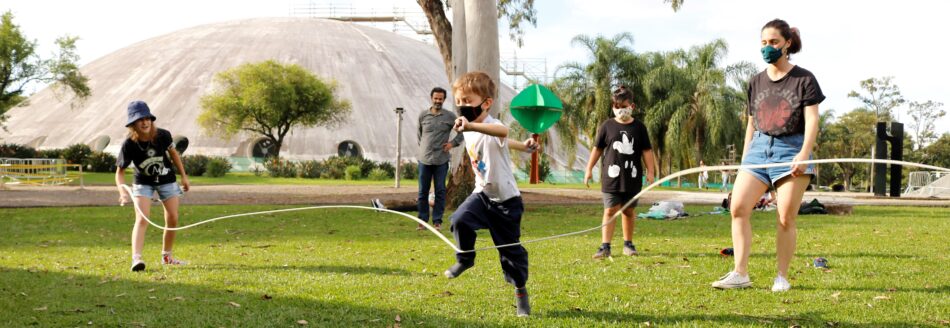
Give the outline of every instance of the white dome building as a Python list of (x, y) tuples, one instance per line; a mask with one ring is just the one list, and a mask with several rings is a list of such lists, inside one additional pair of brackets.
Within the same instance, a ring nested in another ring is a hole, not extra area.
[[(261, 136), (243, 133), (229, 140), (204, 133), (197, 123), (201, 97), (212, 91), (214, 74), (242, 64), (270, 60), (301, 65), (322, 78), (336, 80), (339, 86), (337, 95), (352, 102), (352, 113), (344, 124), (334, 129), (320, 127), (292, 129), (284, 142), (280, 156), (295, 160), (323, 159), (354, 148), (365, 158), (381, 161), (394, 161), (396, 157), (396, 107), (405, 107), (402, 137), (403, 159), (414, 159), (418, 151), (416, 135), (418, 114), (429, 107), (429, 90), (437, 86), (449, 89), (440, 55), (435, 47), (391, 32), (351, 23), (309, 18), (265, 18), (225, 22), (189, 28), (136, 43), (98, 59), (82, 67), (81, 71), (89, 78), (92, 96), (76, 107), (62, 101), (48, 87), (29, 98), (28, 105), (10, 109), (5, 131), (0, 130), (0, 142), (28, 145), (39, 149), (62, 148), (75, 143), (102, 144), (109, 137), (105, 151), (116, 153), (126, 135), (126, 106), (130, 101), (139, 99), (147, 102), (158, 119), (155, 124), (189, 140), (188, 153), (234, 157), (251, 157)], [(551, 165), (561, 170), (568, 163), (552, 144), (548, 149)], [(512, 89), (502, 85), (499, 100), (506, 105), (515, 94)], [(578, 145), (576, 168), (586, 162), (587, 150)], [(505, 121), (512, 120), (506, 112)]]

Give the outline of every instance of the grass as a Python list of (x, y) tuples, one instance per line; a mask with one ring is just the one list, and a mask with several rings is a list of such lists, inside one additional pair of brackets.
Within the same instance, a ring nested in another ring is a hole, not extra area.
[[(730, 245), (728, 216), (709, 215), (674, 221), (639, 220), (635, 241), (643, 255), (603, 261), (590, 260), (599, 240), (595, 233), (529, 244), (533, 316), (526, 320), (514, 316), (512, 288), (504, 283), (495, 251), (480, 253), (475, 267), (456, 280), (446, 280), (440, 273), (454, 261), (451, 249), (429, 233), (414, 231), (415, 222), (393, 215), (351, 210), (295, 212), (217, 222), (180, 233), (175, 253), (193, 264), (171, 268), (158, 266), (160, 233), (150, 228), (145, 251), (149, 267), (145, 273), (128, 273), (131, 214), (128, 208), (87, 207), (75, 208), (0, 209), (0, 310), (0, 321), (6, 326), (127, 326), (140, 327), (295, 326), (303, 319), (311, 326), (496, 327), (522, 326), (573, 327), (658, 325), (669, 326), (854, 326), (863, 327), (946, 326), (950, 316), (950, 274), (946, 269), (950, 247), (950, 212), (945, 208), (858, 207), (852, 216), (810, 216), (799, 218), (799, 249), (792, 267), (792, 291), (776, 295), (767, 290), (774, 275), (774, 213), (757, 213), (753, 220), (755, 240), (750, 270), (755, 286), (746, 290), (717, 291), (707, 285), (731, 268), (732, 260), (719, 257), (717, 250)], [(529, 206), (522, 225), (525, 240), (586, 228), (599, 221), (597, 206)], [(181, 213), (185, 223), (227, 214), (279, 208), (275, 206), (186, 206)], [(824, 271), (808, 267), (812, 257), (827, 257), (831, 270)], [(483, 231), (478, 245), (488, 246), (491, 240)]]
[[(370, 180), (318, 179), (292, 178), (276, 178), (265, 175), (257, 176), (252, 173), (240, 172), (242, 173), (228, 173), (223, 177), (193, 176), (189, 176), (189, 180), (192, 184), (199, 185), (317, 185), (336, 186), (341, 185), (394, 186), (394, 180)], [(94, 173), (84, 173), (83, 180), (84, 185), (88, 186), (103, 185), (115, 185), (115, 173)], [(414, 185), (417, 183), (415, 179), (401, 179), (401, 185)], [(126, 183), (132, 183), (134, 177), (129, 171), (126, 175)], [(69, 184), (78, 187), (79, 181), (76, 180)]]
[[(204, 176), (196, 177), (190, 176), (189, 179), (192, 184), (199, 185), (309, 185), (332, 186), (357, 185), (368, 186), (394, 186), (394, 180), (358, 180), (354, 181), (337, 179), (274, 178), (266, 175), (256, 176), (252, 173), (241, 172), (239, 173), (229, 173), (223, 177), (216, 178)], [(90, 186), (115, 185), (114, 173), (101, 173), (92, 172), (83, 174), (83, 185)], [(583, 183), (554, 184), (544, 183), (532, 185), (525, 182), (519, 182), (519, 187), (529, 189), (589, 189)], [(720, 192), (714, 188), (703, 190), (696, 188), (658, 187), (652, 190), (707, 192)], [(401, 186), (414, 186), (418, 183), (416, 179), (401, 179)], [(126, 182), (130, 184), (133, 180), (132, 173), (126, 173)], [(599, 191), (600, 183), (591, 183), (591, 189)], [(69, 184), (77, 187), (80, 182), (76, 180)]]

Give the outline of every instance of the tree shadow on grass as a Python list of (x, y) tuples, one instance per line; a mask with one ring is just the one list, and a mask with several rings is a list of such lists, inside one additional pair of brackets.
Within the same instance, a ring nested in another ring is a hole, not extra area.
[(9, 327), (35, 326), (44, 327), (78, 326), (139, 327), (248, 327), (297, 326), (299, 320), (306, 320), (310, 326), (324, 327), (391, 326), (399, 322), (404, 326), (453, 327), (507, 327), (513, 324), (458, 319), (445, 315), (438, 315), (383, 306), (369, 306), (329, 300), (327, 295), (287, 296), (237, 291), (185, 284), (167, 282), (161, 272), (131, 273), (120, 273), (113, 277), (105, 277), (75, 273), (35, 271), (0, 267), (0, 309), (0, 322)]
[(298, 271), (322, 273), (353, 274), (362, 275), (366, 274), (373, 275), (405, 276), (418, 275), (427, 275), (423, 273), (412, 272), (401, 268), (370, 266), (325, 265), (248, 265), (226, 264), (209, 264), (207, 265), (197, 265), (193, 266), (194, 269), (212, 271), (232, 271), (236, 270), (245, 271), (277, 271), (281, 270), (292, 271)]
[(745, 325), (755, 325), (773, 327), (805, 326), (814, 327), (839, 326), (856, 327), (906, 327), (908, 323), (904, 322), (878, 322), (866, 324), (839, 322), (817, 312), (810, 312), (788, 317), (727, 314), (650, 315), (628, 313), (597, 311), (592, 311), (575, 309), (567, 310), (550, 311), (546, 313), (546, 317), (557, 318), (569, 318), (584, 317), (591, 320), (602, 322), (618, 323), (631, 326), (648, 322), (652, 325), (665, 325), (682, 324), (702, 326), (708, 324), (714, 324), (730, 326)]
[[(882, 253), (868, 253), (864, 252), (858, 253), (832, 253), (815, 254), (813, 253), (796, 253), (794, 257), (809, 259), (819, 257), (823, 257), (828, 259), (839, 258), (857, 258), (900, 259), (907, 259), (912, 260), (925, 259), (925, 257), (919, 255), (892, 253), (894, 254)], [(687, 252), (650, 252), (648, 247), (644, 247), (640, 255), (642, 256), (689, 257), (687, 258), (707, 256), (708, 257), (720, 255), (716, 250), (711, 250), (707, 253)], [(758, 258), (775, 258), (777, 253), (771, 252), (752, 252), (749, 257)], [(730, 247), (731, 245), (722, 247)]]
[[(888, 287), (854, 286), (839, 287), (832, 285), (818, 285), (806, 286), (794, 286), (794, 289), (799, 290), (808, 290), (841, 291), (875, 292), (885, 293), (888, 292), (909, 292), (930, 293), (942, 295), (946, 295), (950, 294), (950, 285), (946, 285), (934, 286), (930, 288), (922, 287), (914, 287), (910, 288), (906, 287)], [(888, 289), (893, 288), (893, 291)]]

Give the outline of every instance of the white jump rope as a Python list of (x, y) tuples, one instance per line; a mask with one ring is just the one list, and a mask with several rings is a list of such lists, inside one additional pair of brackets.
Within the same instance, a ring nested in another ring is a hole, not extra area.
[(468, 253), (507, 247), (577, 235), (600, 229), (604, 226), (613, 222), (627, 208), (648, 191), (664, 183), (680, 176), (707, 171), (737, 170), (742, 169), (783, 167), (804, 164), (851, 163), (866, 163), (899, 165), (922, 168), (937, 171), (950, 172), (950, 169), (917, 163), (893, 160), (879, 159), (861, 159), (848, 158), (844, 159), (825, 159), (754, 165), (735, 165), (713, 166), (682, 170), (669, 175), (651, 184), (643, 189), (630, 200), (608, 221), (598, 226), (583, 230), (507, 244), (491, 246), (469, 250), (462, 250), (445, 236), (428, 223), (408, 214), (387, 209), (350, 205), (313, 206), (228, 215), (205, 220), (181, 227), (167, 227), (158, 225), (149, 219), (140, 209), (137, 197), (133, 196), (131, 188), (125, 184), (121, 185), (131, 197), (137, 214), (143, 218), (151, 225), (162, 230), (173, 231), (183, 230), (216, 221), (233, 218), (266, 214), (311, 210), (340, 208), (349, 209), (359, 209), (386, 212), (399, 215), (412, 220), (424, 226), (432, 233), (438, 237), (457, 253)]

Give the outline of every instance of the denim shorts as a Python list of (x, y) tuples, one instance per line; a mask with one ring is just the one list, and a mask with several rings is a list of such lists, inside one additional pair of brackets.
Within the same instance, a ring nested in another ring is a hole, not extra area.
[[(804, 140), (804, 134), (798, 134), (773, 137), (755, 130), (748, 152), (743, 159), (741, 165), (757, 165), (789, 162), (793, 161), (795, 156), (801, 151)], [(791, 166), (779, 166), (781, 167), (763, 168), (742, 168), (741, 170), (749, 173), (764, 183), (768, 186), (772, 186), (778, 181), (791, 174)], [(805, 172), (808, 175), (814, 175), (814, 164), (809, 164)], [(809, 159), (813, 159), (810, 154)]]
[(132, 190), (133, 196), (150, 198), (157, 192), (161, 201), (165, 201), (171, 198), (183, 195), (183, 193), (177, 182), (173, 182), (156, 186), (147, 185), (133, 184)]

